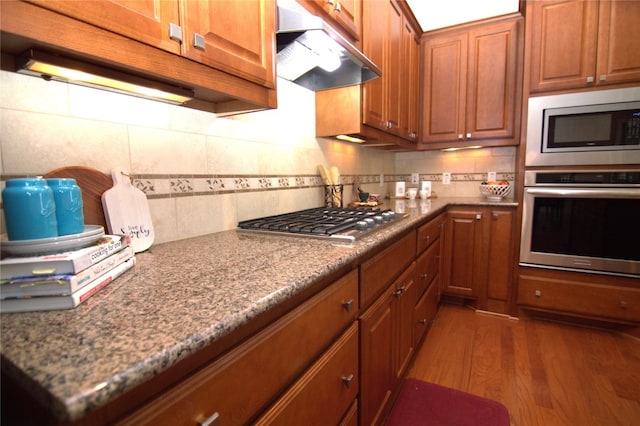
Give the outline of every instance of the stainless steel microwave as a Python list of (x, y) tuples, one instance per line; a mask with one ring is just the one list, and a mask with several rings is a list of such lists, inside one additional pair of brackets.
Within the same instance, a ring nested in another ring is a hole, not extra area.
[(534, 97), (529, 99), (527, 126), (526, 155), (526, 166), (587, 165), (640, 164), (640, 87)]

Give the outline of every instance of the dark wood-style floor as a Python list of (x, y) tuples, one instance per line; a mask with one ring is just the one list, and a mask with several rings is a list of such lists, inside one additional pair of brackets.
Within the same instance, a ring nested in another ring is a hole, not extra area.
[(631, 337), (598, 329), (586, 328), (546, 321), (527, 319), (517, 320), (474, 311), (465, 307), (445, 304), (441, 307), (407, 376), (443, 385), (502, 402), (509, 409), (512, 425), (519, 426), (591, 426), (640, 425), (640, 341)]

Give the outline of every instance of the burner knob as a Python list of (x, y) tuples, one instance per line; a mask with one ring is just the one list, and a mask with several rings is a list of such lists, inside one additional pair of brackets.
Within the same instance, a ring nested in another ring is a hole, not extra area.
[(357, 221), (356, 224), (356, 229), (362, 231), (367, 229), (368, 227), (368, 226), (367, 222), (363, 221)]
[(373, 218), (375, 222), (375, 223), (379, 224), (383, 222), (383, 220), (384, 220), (382, 215), (375, 215)]
[(372, 227), (375, 222), (374, 219), (370, 218), (366, 218), (363, 220), (367, 223), (367, 227)]
[(396, 212), (395, 214), (395, 212), (390, 210), (390, 211), (387, 212), (389, 216), (389, 220), (391, 220), (395, 219)]
[(386, 222), (391, 220), (390, 212), (386, 211), (381, 214), (381, 215), (384, 221)]

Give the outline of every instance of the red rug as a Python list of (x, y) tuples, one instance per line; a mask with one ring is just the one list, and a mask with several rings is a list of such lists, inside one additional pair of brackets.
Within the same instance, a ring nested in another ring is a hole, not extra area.
[(498, 402), (446, 387), (411, 378), (406, 379), (386, 423), (387, 426), (416, 426), (420, 425), (439, 426), (510, 426), (510, 421), (508, 411), (504, 405)]

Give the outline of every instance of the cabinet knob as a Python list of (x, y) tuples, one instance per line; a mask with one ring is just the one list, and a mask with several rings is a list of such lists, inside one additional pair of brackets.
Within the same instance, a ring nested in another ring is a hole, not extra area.
[(400, 298), (403, 294), (405, 290), (405, 287), (403, 286), (401, 287), (399, 287), (393, 294), (398, 298)]
[(219, 413), (216, 412), (211, 416), (199, 422), (199, 426), (214, 426), (218, 425)]
[(627, 309), (628, 305), (629, 304), (625, 301), (620, 301), (619, 303), (619, 307), (622, 309)]
[(341, 12), (341, 3), (339, 2), (338, 1), (335, 5), (335, 11), (337, 12)]
[(169, 35), (170, 39), (182, 42), (183, 38), (182, 30), (181, 26), (178, 25), (174, 23), (169, 23)]
[(423, 280), (427, 280), (428, 278), (428, 274), (426, 273), (422, 274), (420, 276)]
[(496, 212), (492, 212), (492, 219), (497, 220), (499, 218), (499, 214)]
[(354, 301), (355, 300), (351, 299), (350, 300), (342, 302), (342, 305), (345, 310), (345, 311), (349, 312), (353, 309), (353, 305)]
[(482, 215), (481, 213), (477, 213), (476, 216), (476, 220), (482, 220)]
[(541, 296), (541, 291), (539, 290), (535, 290), (534, 295), (536, 296), (534, 297), (540, 298)]
[(587, 83), (593, 83), (595, 79), (594, 80), (594, 76), (588, 76), (586, 80)]
[(354, 378), (354, 374), (350, 374), (346, 376), (342, 376), (342, 381), (345, 385), (346, 387), (350, 387), (352, 382)]
[(425, 319), (421, 319), (418, 321), (421, 325), (425, 325), (427, 324), (427, 320)]
[(205, 43), (205, 39), (203, 35), (196, 33), (194, 33), (193, 46), (196, 48), (204, 51), (206, 47)]
[(461, 140), (463, 139), (463, 134), (458, 134), (458, 139)]
[(599, 81), (606, 81), (607, 77), (606, 75), (600, 75), (599, 79), (601, 80)]
[(467, 133), (466, 136), (467, 139), (471, 139), (472, 135), (471, 133)]
[(429, 244), (430, 240), (430, 236), (428, 235), (424, 237), (423, 241), (428, 244)]

